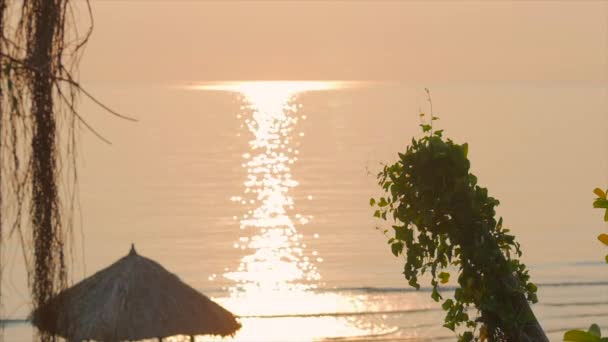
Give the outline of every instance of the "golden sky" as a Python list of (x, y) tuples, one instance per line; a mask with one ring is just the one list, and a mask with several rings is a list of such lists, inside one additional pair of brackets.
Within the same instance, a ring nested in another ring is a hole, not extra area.
[[(360, 1), (259, 2), (249, 1), (98, 1), (92, 3), (95, 21), (95, 30), (81, 65), (83, 80), (108, 81), (254, 80), (263, 79), (325, 79), (425, 81), (510, 80), (608, 80), (608, 1), (542, 1), (534, 2), (512, 1), (444, 1), (417, 2), (411, 1), (370, 2)], [(78, 7), (82, 18), (85, 14), (83, 7)]]

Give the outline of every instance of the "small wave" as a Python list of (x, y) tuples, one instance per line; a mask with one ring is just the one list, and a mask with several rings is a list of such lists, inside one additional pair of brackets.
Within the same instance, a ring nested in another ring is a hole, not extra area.
[(28, 324), (30, 323), (29, 320), (23, 319), (0, 319), (0, 328), (3, 327), (12, 326), (10, 325)]
[(326, 338), (321, 341), (362, 341), (387, 342), (426, 342), (430, 341), (434, 342), (441, 341), (454, 341), (456, 335), (450, 335), (424, 336), (394, 336), (394, 333), (383, 335), (376, 335), (357, 337), (331, 338)]
[(357, 336), (341, 337), (331, 337), (322, 339), (322, 341), (366, 341), (372, 338), (376, 341), (380, 337), (392, 335), (398, 333), (401, 329), (398, 327), (396, 327), (379, 333), (374, 333)]
[(532, 264), (529, 265), (531, 269), (558, 269), (566, 267), (604, 267), (605, 263), (604, 261), (592, 260), (581, 260), (577, 261), (555, 262), (551, 262)]
[[(338, 287), (334, 288), (320, 288), (315, 291), (319, 293), (328, 292), (350, 292), (379, 293), (405, 292), (431, 292), (433, 288), (421, 287), (418, 291), (414, 288), (408, 287)], [(447, 286), (445, 287), (441, 287), (441, 290), (455, 290), (456, 287)]]
[(552, 302), (546, 303), (538, 303), (547, 306), (561, 307), (572, 306), (599, 306), (608, 305), (608, 302), (604, 301), (605, 302), (591, 301), (587, 302), (578, 302), (550, 303)]
[(425, 323), (421, 324), (417, 324), (404, 326), (398, 326), (403, 330), (416, 329), (423, 328), (436, 327), (437, 325), (437, 323)]
[[(414, 288), (405, 286), (403, 287), (384, 287), (362, 286), (360, 287), (321, 287), (310, 290), (319, 293), (359, 292), (368, 293), (376, 293), (421, 292), (432, 292), (432, 287), (421, 287), (418, 291)], [(580, 281), (576, 282), (557, 282), (535, 283), (538, 287), (566, 287), (589, 286), (608, 286), (608, 281)], [(228, 292), (226, 288), (202, 288), (200, 292), (213, 295), (212, 297), (220, 297), (225, 296)], [(439, 289), (445, 291), (452, 291), (456, 289), (456, 286), (444, 286)]]
[(567, 287), (588, 286), (606, 286), (608, 285), (608, 281), (584, 281), (580, 282), (555, 282), (543, 283), (535, 284), (539, 287)]
[(605, 266), (605, 262), (603, 261), (598, 261), (592, 260), (594, 261), (584, 261), (572, 262), (567, 265), (578, 266), (601, 266), (601, 267)]
[[(314, 290), (319, 293), (328, 292), (353, 292), (376, 293), (408, 292), (432, 292), (432, 287), (422, 287), (418, 290), (410, 287), (336, 287), (334, 288), (321, 288)], [(537, 287), (567, 287), (590, 286), (608, 286), (608, 281), (584, 281), (580, 282), (558, 282), (536, 283)], [(457, 286), (447, 286), (439, 288), (444, 291), (456, 290)]]
[(570, 314), (564, 314), (549, 316), (544, 317), (544, 318), (549, 319), (553, 319), (570, 318), (568, 319), (575, 318), (598, 317), (604, 317), (608, 316), (608, 312), (605, 312), (601, 313), (590, 313)]
[(295, 317), (299, 318), (316, 317), (333, 317), (356, 316), (383, 315), (388, 315), (405, 314), (425, 312), (436, 311), (442, 310), (438, 308), (422, 308), (420, 309), (398, 310), (368, 311), (350, 312), (330, 312), (308, 313), (282, 314), (272, 314), (250, 315), (243, 315), (238, 318), (291, 318)]

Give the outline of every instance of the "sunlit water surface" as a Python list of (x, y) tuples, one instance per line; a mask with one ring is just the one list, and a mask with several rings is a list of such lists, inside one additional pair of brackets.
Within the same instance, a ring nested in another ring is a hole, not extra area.
[[(322, 279), (316, 265), (324, 260), (316, 250), (312, 250), (302, 241), (303, 235), (298, 232), (297, 226), (307, 224), (313, 217), (296, 211), (296, 204), (289, 190), (298, 186), (298, 182), (291, 173), (291, 167), (298, 161), (300, 138), (306, 134), (298, 128), (298, 122), (308, 117), (298, 112), (303, 105), (296, 100), (300, 93), (315, 91), (338, 91), (342, 88), (356, 86), (352, 82), (278, 82), (268, 81), (212, 84), (191, 86), (192, 90), (235, 92), (243, 102), (237, 117), (248, 131), (250, 151), (242, 155), (247, 176), (242, 195), (234, 196), (230, 200), (243, 204), (245, 212), (238, 218), (243, 235), (234, 243), (234, 247), (247, 251), (237, 268), (222, 275), (235, 283), (229, 287), (230, 298), (219, 299), (223, 304), (242, 317), (243, 328), (235, 335), (235, 340), (249, 341), (256, 340), (297, 341), (336, 337), (349, 337), (378, 335), (394, 331), (397, 327), (388, 327), (379, 320), (372, 320), (355, 316), (340, 317), (337, 313), (368, 312), (367, 303), (356, 297), (333, 293), (318, 293), (314, 291)], [(320, 234), (314, 233), (313, 238), (318, 239)]]
[[(140, 84), (93, 84), (89, 89), (128, 113), (137, 113), (141, 120), (136, 126), (107, 118), (93, 106), (82, 104), (92, 124), (114, 142), (110, 148), (86, 133), (82, 135), (80, 171), (86, 270), (76, 247), (74, 258), (73, 282), (104, 267), (126, 254), (133, 241), (142, 255), (154, 258), (185, 281), (236, 313), (244, 326), (233, 339), (241, 341), (383, 340), (422, 341), (455, 340), (453, 332), (441, 327), (444, 314), (424, 287), (419, 293), (408, 288), (401, 274), (403, 260), (393, 257), (371, 214), (368, 199), (379, 192), (373, 175), (381, 162), (390, 162), (418, 132), (417, 109), (426, 106), (423, 87), (430, 87), (441, 127), (456, 141), (469, 141), (473, 169), (479, 178), (501, 202), (499, 211), (522, 245), (534, 281), (539, 284), (540, 303), (533, 308), (552, 340), (559, 341), (565, 329), (583, 328), (595, 321), (607, 329), (608, 269), (602, 262), (605, 252), (594, 238), (602, 229), (600, 213), (591, 208), (592, 188), (602, 184), (607, 172), (608, 83), (562, 82), (495, 82), (435, 84), (378, 84), (347, 82), (234, 82), (168, 85)], [(31, 342), (32, 328), (23, 320), (28, 313), (27, 287), (15, 243), (2, 252), (11, 265), (4, 270), (3, 316), (22, 320), (5, 324), (5, 341)]]

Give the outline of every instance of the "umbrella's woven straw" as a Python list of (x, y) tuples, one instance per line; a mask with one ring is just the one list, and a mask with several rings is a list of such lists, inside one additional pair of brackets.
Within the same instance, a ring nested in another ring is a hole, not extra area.
[(181, 281), (157, 263), (136, 253), (132, 246), (131, 252), (117, 262), (59, 294), (44, 305), (33, 312), (31, 321), (41, 330), (73, 340), (121, 341), (163, 337), (178, 335), (232, 335), (241, 327), (231, 313)]

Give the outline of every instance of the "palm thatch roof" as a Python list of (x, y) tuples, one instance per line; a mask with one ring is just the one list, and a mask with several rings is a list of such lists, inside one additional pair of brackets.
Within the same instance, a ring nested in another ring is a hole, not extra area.
[(72, 340), (120, 341), (153, 338), (160, 338), (177, 335), (233, 335), (241, 326), (231, 313), (191, 287), (179, 280), (177, 276), (169, 272), (155, 261), (138, 255), (132, 245), (130, 253), (113, 264), (70, 288), (63, 291), (32, 313), (32, 323), (43, 331)]

